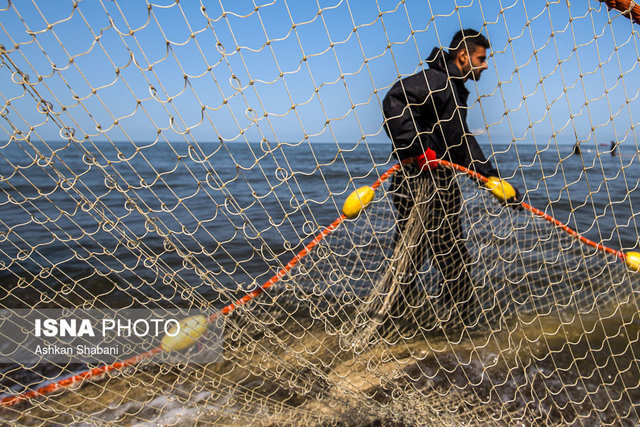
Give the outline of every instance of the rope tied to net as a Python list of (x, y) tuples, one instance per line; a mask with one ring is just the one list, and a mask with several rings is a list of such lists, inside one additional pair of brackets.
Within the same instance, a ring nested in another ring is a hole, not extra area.
[(615, 9), (621, 12), (623, 16), (630, 18), (635, 23), (640, 25), (640, 3), (633, 0), (599, 0), (605, 3), (610, 9)]

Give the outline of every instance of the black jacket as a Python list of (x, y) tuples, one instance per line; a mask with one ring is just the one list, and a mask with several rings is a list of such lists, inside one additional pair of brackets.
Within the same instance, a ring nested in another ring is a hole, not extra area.
[(468, 91), (464, 84), (462, 73), (455, 64), (446, 61), (445, 54), (441, 49), (434, 48), (428, 59), (430, 65), (428, 69), (398, 81), (389, 91), (383, 101), (383, 109), (385, 120), (385, 130), (391, 139), (396, 157), (401, 160), (421, 154), (428, 148), (433, 149), (438, 157), (469, 168), (487, 176), (498, 176), (497, 172), (485, 157), (474, 136), (470, 134), (466, 123)]

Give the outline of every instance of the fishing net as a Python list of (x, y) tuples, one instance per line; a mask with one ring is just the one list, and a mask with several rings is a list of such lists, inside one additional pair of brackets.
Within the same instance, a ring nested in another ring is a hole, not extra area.
[[(639, 94), (638, 7), (634, 2), (551, 1), (383, 2), (366, 7), (352, 0), (306, 4), (277, 0), (270, 2), (139, 2), (89, 1), (52, 4), (25, 2), (0, 4), (0, 127), (0, 304), (1, 312), (0, 421), (22, 425), (68, 423), (155, 424), (488, 424), (609, 424), (637, 422), (640, 399), (638, 280), (633, 249), (638, 245), (634, 193), (640, 183), (637, 137)], [(410, 163), (397, 165), (381, 123), (381, 98), (397, 80), (429, 67), (424, 58), (432, 46), (445, 47), (454, 31), (473, 26), (489, 36), (493, 54), (482, 82), (470, 82), (469, 121), (488, 158), (524, 196), (522, 206), (501, 202), (473, 172), (444, 162), (425, 172)], [(29, 343), (9, 337), (9, 314), (17, 310), (58, 309), (146, 309), (197, 312), (224, 329), (220, 359), (203, 363), (194, 355), (211, 337), (205, 334), (176, 361), (167, 360), (163, 346), (133, 358), (106, 364), (13, 361), (10, 349)], [(342, 215), (347, 198), (358, 202), (355, 215)]]

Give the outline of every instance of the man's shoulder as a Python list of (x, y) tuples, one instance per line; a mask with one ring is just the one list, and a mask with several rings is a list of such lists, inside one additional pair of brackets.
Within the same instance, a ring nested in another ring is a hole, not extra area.
[(394, 84), (392, 90), (407, 90), (432, 91), (444, 88), (447, 84), (447, 74), (441, 70), (429, 68), (431, 69), (427, 69), (421, 70), (414, 74), (404, 78)]

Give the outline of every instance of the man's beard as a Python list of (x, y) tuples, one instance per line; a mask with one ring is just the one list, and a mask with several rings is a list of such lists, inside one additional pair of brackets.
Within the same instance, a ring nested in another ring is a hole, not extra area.
[(480, 80), (483, 70), (479, 69), (472, 69), (471, 72), (472, 78), (476, 81)]

